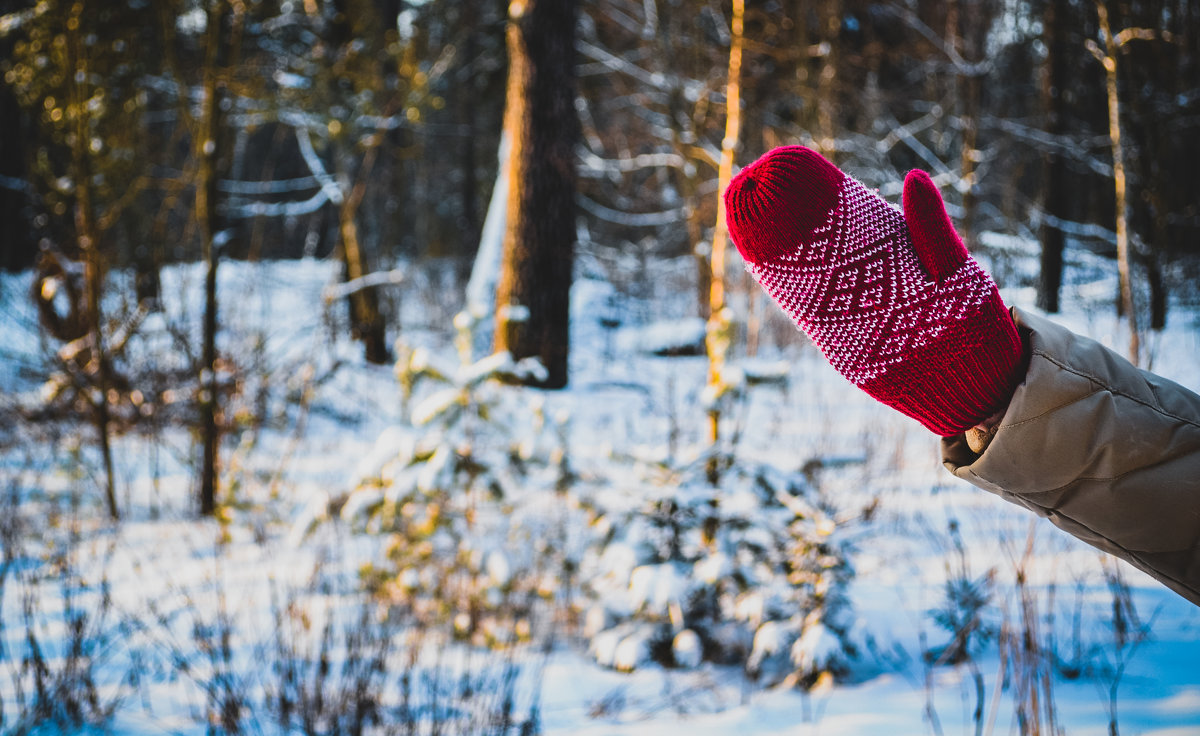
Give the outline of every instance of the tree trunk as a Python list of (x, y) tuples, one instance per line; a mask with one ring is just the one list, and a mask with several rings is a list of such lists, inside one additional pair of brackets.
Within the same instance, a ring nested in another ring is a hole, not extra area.
[[(1050, 148), (1043, 157), (1044, 174), (1043, 209), (1046, 216), (1041, 225), (1041, 243), (1040, 270), (1037, 295), (1037, 306), (1046, 312), (1055, 313), (1059, 311), (1065, 244), (1065, 235), (1055, 220), (1067, 220), (1069, 202), (1068, 175), (1065, 157), (1055, 148)], [(1066, 49), (1068, 3), (1064, 0), (1049, 0), (1045, 10), (1044, 24), (1047, 53), (1044, 67), (1042, 96), (1046, 117), (1046, 132), (1056, 139), (1065, 132), (1065, 91), (1068, 80)]]
[[(725, 256), (728, 237), (724, 199), (723, 194), (732, 178), (733, 165), (740, 135), (740, 88), (743, 47), (744, 0), (732, 0), (731, 44), (727, 74), (726, 103), (726, 124), (718, 173), (717, 217), (714, 229), (711, 256), (711, 279), (709, 296), (710, 314), (715, 315), (725, 307)], [(710, 381), (718, 376), (724, 355), (715, 356), (710, 352)]]
[(1160, 331), (1165, 328), (1167, 319), (1168, 301), (1168, 292), (1159, 255), (1153, 251), (1143, 253), (1138, 253), (1136, 261), (1146, 270), (1147, 285), (1149, 289), (1150, 329)]
[(205, 516), (214, 514), (219, 463), (219, 446), (217, 358), (215, 340), (218, 324), (217, 275), (219, 260), (217, 201), (218, 161), (221, 154), (221, 97), (224, 91), (220, 66), (225, 55), (223, 29), (228, 12), (226, 0), (211, 0), (206, 8), (207, 24), (202, 108), (195, 139), (195, 153), (198, 162), (195, 210), (202, 242), (203, 256), (206, 266), (201, 362), (199, 376), (199, 417), (202, 451), (198, 497), (200, 514)]
[(569, 303), (575, 235), (575, 174), (574, 147), (579, 133), (575, 108), (574, 43), (577, 8), (575, 0), (511, 0), (507, 33), (509, 60), (505, 130), (511, 145), (509, 162), (511, 179), (502, 266), (498, 286), (495, 349), (509, 351), (515, 358), (538, 357), (548, 372), (544, 381), (530, 380), (543, 388), (561, 388), (567, 384), (569, 347)]
[(838, 104), (836, 97), (837, 66), (842, 20), (842, 5), (834, 0), (823, 0), (818, 10), (820, 26), (820, 42), (828, 45), (819, 66), (818, 81), (816, 87), (817, 111), (817, 124), (816, 149), (827, 158), (836, 161), (836, 132)]
[[(0, 252), (0, 269), (15, 272), (31, 266), (35, 263), (37, 253), (27, 212), (30, 190), (20, 188), (27, 178), (25, 159), (28, 151), (30, 137), (27, 133), (26, 116), (6, 83), (0, 77), (0, 242), (7, 244)], [(11, 44), (0, 38), (0, 58), (8, 58), (11, 53)]]
[(1169, 300), (1167, 286), (1162, 267), (1164, 250), (1169, 248), (1169, 233), (1166, 207), (1160, 188), (1152, 188), (1149, 193), (1151, 206), (1153, 213), (1153, 224), (1154, 246), (1148, 249), (1139, 259), (1147, 273), (1147, 279), (1150, 290), (1150, 329), (1160, 331), (1166, 327)]
[[(978, 134), (982, 91), (980, 71), (975, 69), (957, 74), (956, 87), (959, 121), (961, 125), (960, 174), (965, 185), (962, 196), (962, 215), (960, 219), (960, 231), (969, 250), (975, 250), (976, 212), (978, 208), (977, 167), (979, 161)], [(990, 9), (983, 0), (966, 0), (951, 4), (954, 27), (953, 41), (961, 58), (968, 64), (976, 64), (985, 55), (986, 35), (991, 25)]]
[[(718, 202), (711, 257), (710, 317), (707, 325), (706, 350), (709, 362), (708, 385), (712, 393), (721, 394), (719, 387), (725, 382), (723, 371), (729, 345), (732, 328), (730, 316), (726, 308), (725, 283), (725, 255), (728, 236), (723, 193), (732, 178), (733, 165), (740, 135), (741, 72), (744, 38), (744, 0), (732, 0), (731, 41), (727, 74), (726, 101), (726, 124), (718, 175)], [(721, 411), (718, 404), (709, 410), (708, 438), (711, 445), (715, 445), (719, 439)], [(709, 462), (707, 473), (709, 480), (716, 483), (719, 472), (714, 456)]]
[[(361, 278), (371, 272), (359, 239), (356, 217), (366, 190), (366, 182), (370, 174), (378, 149), (378, 135), (375, 144), (367, 152), (356, 184), (339, 209), (339, 230), (342, 256), (347, 282)], [(384, 365), (392, 360), (386, 340), (386, 323), (380, 310), (377, 288), (373, 286), (359, 287), (348, 296), (353, 337), (363, 342), (367, 362)]]
[(1106, 87), (1108, 110), (1109, 133), (1113, 160), (1113, 172), (1116, 209), (1116, 230), (1118, 269), (1120, 286), (1120, 305), (1129, 323), (1130, 337), (1128, 357), (1135, 366), (1139, 363), (1140, 339), (1131, 282), (1130, 253), (1127, 220), (1126, 178), (1121, 137), (1117, 66), (1117, 45), (1108, 20), (1107, 10), (1102, 0), (1098, 0), (1096, 4), (1102, 39), (1105, 45), (1100, 60), (1106, 72)]
[(82, 24), (78, 15), (82, 6), (76, 6), (68, 24), (69, 34), (67, 43), (73, 77), (70, 89), (75, 116), (74, 140), (71, 146), (73, 174), (76, 186), (74, 216), (77, 241), (84, 266), (84, 319), (89, 337), (89, 349), (86, 353), (84, 370), (94, 391), (91, 401), (105, 475), (105, 492), (110, 518), (119, 519), (115, 493), (115, 482), (111, 446), (111, 418), (109, 410), (110, 366), (104, 343), (101, 299), (103, 288), (104, 269), (99, 246), (99, 234), (91, 194), (92, 175), (89, 149), (91, 138), (87, 102), (91, 95), (86, 88), (89, 76), (86, 54), (80, 28)]

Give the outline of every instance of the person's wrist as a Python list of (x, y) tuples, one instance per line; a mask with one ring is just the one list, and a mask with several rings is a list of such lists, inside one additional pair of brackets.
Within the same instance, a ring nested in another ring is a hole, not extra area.
[(1007, 410), (1006, 406), (979, 424), (965, 431), (964, 436), (970, 450), (977, 455), (982, 455), (990, 445), (998, 430), (1001, 422)]

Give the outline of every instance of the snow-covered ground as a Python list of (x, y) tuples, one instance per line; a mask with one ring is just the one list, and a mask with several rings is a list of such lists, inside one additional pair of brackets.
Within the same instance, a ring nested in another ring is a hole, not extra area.
[[(367, 366), (346, 334), (344, 308), (321, 297), (338, 272), (332, 262), (226, 263), (221, 272), (223, 349), (247, 365), (233, 412), (264, 416), (265, 424), (239, 423), (224, 448), (224, 487), (231, 495), (220, 520), (192, 521), (193, 440), (184, 426), (116, 441), (118, 497), (125, 519), (116, 526), (106, 524), (90, 427), (62, 435), (18, 424), (2, 451), (5, 561), (0, 612), (0, 730), (20, 729), (35, 696), (30, 651), (36, 641), (48, 672), (62, 672), (75, 640), (91, 641), (86, 676), (65, 679), (112, 707), (109, 732), (202, 734), (221, 727), (219, 704), (239, 703), (230, 717), (249, 733), (297, 733), (277, 725), (284, 682), (316, 684), (319, 644), (323, 630), (333, 632), (333, 672), (346, 662), (335, 654), (365, 610), (359, 582), (364, 562), (380, 563), (385, 540), (336, 519), (368, 506), (367, 490), (437, 485), (434, 472), (407, 473), (399, 454), (463, 430), (430, 395), (463, 390), (473, 379), (456, 366), (450, 287), (441, 276), (416, 273), (391, 292), (411, 376), (414, 354), (445, 367), (443, 384), (428, 380), (406, 399), (392, 366)], [(614, 624), (560, 621), (541, 607), (530, 638), (551, 645), (517, 648), (521, 675), (511, 681), (520, 714), (535, 701), (539, 726), (550, 734), (914, 734), (1021, 733), (1034, 718), (1045, 733), (1108, 734), (1114, 704), (1120, 733), (1173, 736), (1200, 732), (1200, 609), (1012, 505), (957, 481), (940, 467), (935, 440), (914, 423), (875, 403), (838, 377), (802, 335), (773, 316), (765, 319), (759, 356), (733, 361), (748, 373), (786, 376), (746, 390), (728, 409), (724, 432), (740, 467), (764, 467), (818, 494), (832, 535), (855, 574), (846, 583), (845, 642), (855, 649), (841, 677), (807, 690), (756, 683), (728, 663), (664, 668), (634, 648), (631, 673), (596, 664), (607, 657), (584, 636)], [(485, 608), (531, 559), (567, 557), (580, 564), (573, 609), (581, 620), (599, 606), (620, 621), (659, 606), (666, 621), (693, 581), (622, 558), (623, 528), (651, 496), (683, 498), (705, 447), (705, 358), (653, 356), (666, 342), (697, 343), (696, 324), (685, 319), (691, 294), (664, 277), (633, 304), (602, 280), (580, 279), (573, 288), (572, 385), (560, 393), (498, 388), (484, 395), (506, 419), (471, 424), (480, 456), (499, 466), (503, 442), (518, 441), (531, 458), (553, 458), (540, 473), (495, 475), (510, 486), (509, 527), (473, 544), (492, 587), (480, 599)], [(471, 672), (502, 692), (508, 656), (483, 648), (413, 644), (415, 625), (408, 619), (389, 629), (387, 647), (359, 643), (358, 653), (381, 651), (382, 672), (364, 677), (394, 707), (402, 673)], [(0, 277), (0, 375), (6, 412), (43, 391), (38, 369), (47, 346), (38, 338), (25, 275)], [(145, 318), (127, 360), (165, 366), (184, 360), (171, 329), (196, 330), (202, 270), (185, 265), (164, 271), (164, 313)], [(1067, 290), (1063, 323), (1122, 351), (1125, 343), (1110, 307), (1116, 277), (1103, 262), (1085, 261)], [(991, 632), (958, 664), (932, 662), (924, 653), (950, 643), (932, 612), (945, 606), (947, 579), (974, 581), (991, 591), (979, 619)], [(1152, 345), (1154, 370), (1185, 385), (1200, 387), (1200, 314), (1179, 307)], [(556, 470), (569, 466), (572, 474), (560, 508), (549, 505)], [(1132, 606), (1117, 606), (1108, 579), (1118, 569)], [(1031, 631), (1042, 655), (1002, 648)], [(1031, 307), (1032, 293), (1012, 289), (1007, 302)], [(504, 732), (475, 723), (452, 732)], [(543, 543), (553, 518), (563, 539)], [(377, 733), (403, 733), (383, 716)], [(596, 540), (604, 531), (617, 540), (607, 549)], [(729, 486), (728, 506), (747, 502)], [(1112, 627), (1118, 609), (1127, 635)], [(296, 665), (290, 681), (279, 663)], [(779, 583), (763, 571), (764, 589)]]

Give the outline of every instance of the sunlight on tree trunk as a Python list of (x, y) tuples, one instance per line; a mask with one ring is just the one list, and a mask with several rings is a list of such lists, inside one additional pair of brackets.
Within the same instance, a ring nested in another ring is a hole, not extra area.
[(1106, 6), (1099, 0), (1096, 4), (1099, 25), (1104, 49), (1089, 39), (1088, 48), (1105, 69), (1109, 132), (1113, 163), (1113, 174), (1116, 205), (1116, 236), (1121, 308), (1129, 322), (1130, 338), (1128, 357), (1135, 366), (1139, 363), (1140, 337), (1132, 288), (1127, 213), (1126, 175), (1121, 137), (1118, 83), (1117, 52), (1129, 40), (1150, 40), (1161, 36), (1165, 40), (1170, 40), (1170, 34), (1142, 28), (1127, 28), (1114, 35), (1111, 29)]
[[(740, 133), (740, 90), (742, 55), (744, 42), (744, 0), (732, 0), (731, 35), (726, 97), (726, 123), (718, 175), (718, 205), (711, 252), (710, 315), (707, 327), (706, 349), (709, 362), (708, 388), (712, 396), (720, 394), (724, 380), (723, 370), (730, 342), (731, 318), (726, 307), (725, 282), (725, 257), (728, 235), (725, 219), (726, 215), (723, 194), (732, 178), (734, 160)], [(714, 446), (719, 439), (721, 413), (717, 402), (709, 410), (708, 441)], [(717, 471), (710, 459), (709, 476), (714, 479)]]
[(495, 349), (509, 352), (517, 359), (539, 357), (548, 375), (536, 384), (544, 388), (563, 388), (567, 383), (569, 347), (569, 302), (575, 239), (575, 144), (577, 137), (573, 51), (577, 11), (574, 0), (511, 0), (507, 37), (510, 64), (504, 130), (511, 147), (509, 153), (510, 183), (502, 264), (497, 291)]
[(1119, 105), (1116, 51), (1105, 7), (1102, 2), (1098, 2), (1097, 7), (1102, 37), (1105, 42), (1105, 53), (1101, 61), (1105, 68), (1109, 131), (1113, 161), (1113, 173), (1116, 204), (1116, 227), (1117, 253), (1121, 303), (1129, 324), (1130, 338), (1128, 357), (1134, 365), (1138, 364), (1140, 348), (1135, 304), (1132, 292), (1127, 217), (1126, 182), (1119, 116)]

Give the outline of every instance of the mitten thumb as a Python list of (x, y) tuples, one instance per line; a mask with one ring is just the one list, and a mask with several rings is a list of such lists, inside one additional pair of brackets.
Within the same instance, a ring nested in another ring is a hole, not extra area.
[(913, 170), (906, 175), (903, 191), (903, 213), (917, 257), (927, 273), (936, 281), (941, 282), (959, 268), (969, 257), (967, 249), (951, 223), (938, 189), (925, 171)]

